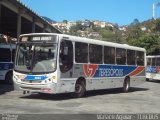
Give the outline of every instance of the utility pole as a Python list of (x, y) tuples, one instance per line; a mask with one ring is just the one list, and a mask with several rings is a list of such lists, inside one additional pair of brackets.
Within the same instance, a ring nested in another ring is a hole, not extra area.
[(156, 19), (155, 16), (155, 4), (153, 2), (152, 9), (152, 16), (154, 20)]

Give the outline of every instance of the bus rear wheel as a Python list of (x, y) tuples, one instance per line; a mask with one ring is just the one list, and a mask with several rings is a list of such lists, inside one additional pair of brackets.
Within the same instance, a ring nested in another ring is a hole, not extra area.
[(146, 78), (146, 81), (149, 82), (149, 78)]
[(75, 87), (75, 91), (74, 96), (78, 98), (81, 97), (83, 97), (86, 90), (85, 85), (86, 84), (82, 81), (77, 81)]
[(128, 77), (126, 78), (125, 79), (123, 83), (123, 92), (127, 93), (128, 91), (129, 93), (130, 85), (130, 78)]

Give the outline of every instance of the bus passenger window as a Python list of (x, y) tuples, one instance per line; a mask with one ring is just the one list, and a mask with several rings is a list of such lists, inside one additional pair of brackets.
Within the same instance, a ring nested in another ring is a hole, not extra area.
[(1, 50), (0, 55), (0, 62), (11, 62), (11, 50), (7, 48), (0, 48), (0, 52)]
[(136, 60), (135, 55), (135, 51), (133, 50), (127, 50), (127, 65), (135, 65), (136, 63), (135, 58)]
[(152, 62), (151, 66), (155, 66), (156, 64), (156, 58), (152, 58)]
[(105, 46), (104, 49), (104, 63), (107, 64), (115, 64), (115, 49), (116, 48), (112, 47)]
[[(144, 52), (137, 51), (136, 53), (137, 65), (142, 65), (143, 67), (144, 63)], [(155, 63), (154, 64), (155, 66)]]
[(98, 45), (96, 45), (90, 44), (89, 47), (89, 53), (90, 63), (99, 64), (103, 63), (102, 62), (102, 46)]
[(147, 66), (151, 66), (151, 58), (147, 58)]
[(75, 45), (75, 61), (78, 63), (88, 63), (88, 44), (84, 43), (76, 42)]
[(126, 65), (126, 49), (118, 48), (116, 50), (116, 63), (119, 65)]
[(156, 59), (156, 66), (160, 66), (160, 57), (159, 57), (157, 58)]
[(61, 43), (60, 48), (60, 52), (59, 56), (60, 54), (59, 59), (61, 73), (62, 71), (63, 73), (68, 71), (72, 68), (73, 64), (73, 47), (72, 42), (67, 40), (63, 40)]

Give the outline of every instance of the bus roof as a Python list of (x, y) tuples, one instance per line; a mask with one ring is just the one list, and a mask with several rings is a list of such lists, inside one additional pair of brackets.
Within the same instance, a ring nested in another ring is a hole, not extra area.
[(50, 33), (33, 33), (29, 34), (24, 34), (20, 35), (20, 37), (25, 36), (32, 35), (30, 36), (37, 35), (58, 35), (61, 39), (65, 38), (64, 39), (73, 41), (78, 42), (80, 42), (92, 44), (102, 45), (114, 47), (119, 48), (128, 49), (141, 51), (145, 52), (147, 51), (143, 48), (132, 46), (131, 46), (127, 44), (122, 44), (110, 42), (98, 40), (86, 38), (74, 36), (64, 34)]

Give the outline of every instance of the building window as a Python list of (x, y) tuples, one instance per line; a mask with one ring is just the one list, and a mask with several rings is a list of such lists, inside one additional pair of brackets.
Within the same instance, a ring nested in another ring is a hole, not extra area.
[(78, 63), (88, 63), (88, 44), (84, 43), (76, 42), (75, 45), (75, 61)]

